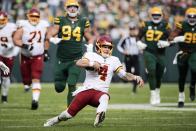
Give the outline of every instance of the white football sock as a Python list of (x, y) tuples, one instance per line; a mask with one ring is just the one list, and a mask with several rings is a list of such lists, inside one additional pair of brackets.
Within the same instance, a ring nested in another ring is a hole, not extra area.
[(100, 103), (98, 107), (97, 106), (97, 111), (95, 112), (99, 113), (102, 112), (106, 112), (108, 106), (109, 96), (105, 94), (103, 95), (99, 98), (99, 103)]
[(36, 101), (38, 101), (39, 100), (41, 88), (41, 84), (38, 82), (33, 82), (32, 85), (32, 99)]
[(184, 102), (185, 100), (185, 93), (183, 92), (179, 92), (178, 102)]
[(2, 91), (1, 92), (2, 96), (7, 96), (8, 94), (10, 83), (10, 78), (8, 77), (2, 77), (2, 86), (1, 84)]
[(65, 121), (73, 117), (66, 111), (68, 110), (64, 111), (58, 116), (58, 119), (61, 121)]

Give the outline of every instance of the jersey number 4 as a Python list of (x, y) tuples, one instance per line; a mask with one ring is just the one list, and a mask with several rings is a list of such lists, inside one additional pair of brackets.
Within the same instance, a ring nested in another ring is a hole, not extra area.
[(100, 79), (104, 81), (105, 81), (107, 76), (108, 66), (107, 65), (103, 65), (105, 66), (101, 67), (98, 73), (100, 75)]
[(160, 39), (163, 34), (163, 32), (156, 30), (148, 30), (146, 33), (146, 37), (147, 41), (156, 41), (160, 40)]
[(72, 36), (77, 40), (75, 41), (80, 41), (81, 39), (81, 28), (79, 27), (74, 28), (72, 32), (72, 30), (71, 26), (63, 26), (62, 29), (62, 35), (63, 33), (62, 39), (65, 40), (70, 40)]

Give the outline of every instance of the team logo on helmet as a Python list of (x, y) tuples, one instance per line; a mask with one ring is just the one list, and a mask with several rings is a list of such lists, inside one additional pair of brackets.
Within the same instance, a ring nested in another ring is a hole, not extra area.
[(185, 17), (188, 23), (192, 26), (194, 26), (196, 23), (196, 8), (190, 8), (186, 10)]
[(7, 24), (8, 20), (8, 16), (6, 12), (2, 11), (0, 11), (0, 28), (2, 28)]
[(35, 26), (36, 25), (39, 23), (40, 19), (40, 11), (36, 9), (32, 8), (34, 9), (29, 10), (28, 14), (27, 15), (28, 19), (31, 24)]
[[(99, 37), (96, 43), (95, 49), (97, 53), (98, 53), (104, 57), (110, 57), (108, 56), (112, 55), (113, 46), (111, 37), (107, 35), (102, 35), (104, 36)], [(108, 50), (103, 49), (103, 48), (107, 48)]]
[(151, 18), (153, 22), (157, 24), (158, 23), (160, 23), (163, 18), (163, 13), (161, 8), (159, 7), (154, 7), (150, 9), (149, 13)]
[(77, 0), (67, 0), (65, 4), (65, 9), (69, 17), (73, 17), (73, 18), (77, 16), (79, 13), (79, 4)]

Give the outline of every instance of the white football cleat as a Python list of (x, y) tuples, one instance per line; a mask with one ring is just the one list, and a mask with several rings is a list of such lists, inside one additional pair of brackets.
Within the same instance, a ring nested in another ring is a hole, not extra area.
[(160, 89), (156, 88), (155, 92), (156, 90), (156, 104), (160, 104), (161, 100), (160, 95)]
[(179, 92), (178, 102), (178, 106), (179, 108), (183, 108), (184, 106), (185, 97), (185, 93), (183, 92)]
[(185, 93), (183, 92), (181, 92), (179, 93), (178, 102), (184, 102), (185, 100)]
[(44, 122), (44, 127), (50, 127), (54, 125), (55, 125), (61, 121), (57, 118), (59, 117), (57, 116), (55, 117), (54, 117), (50, 119), (49, 118), (45, 124)]
[(94, 126), (97, 127), (104, 121), (105, 117), (105, 112), (99, 112), (101, 113), (97, 113), (94, 123)]
[(156, 98), (156, 91), (155, 90), (151, 90), (150, 103), (151, 105), (155, 105), (157, 103)]

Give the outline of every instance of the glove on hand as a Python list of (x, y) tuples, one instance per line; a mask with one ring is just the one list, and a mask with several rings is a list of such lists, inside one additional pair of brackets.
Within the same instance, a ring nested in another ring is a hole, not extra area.
[(138, 50), (143, 50), (148, 46), (146, 44), (140, 41), (136, 41), (138, 42), (136, 43), (138, 48), (140, 49)]

